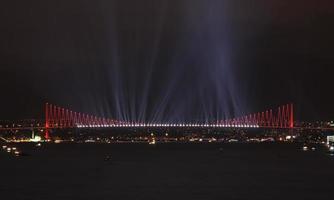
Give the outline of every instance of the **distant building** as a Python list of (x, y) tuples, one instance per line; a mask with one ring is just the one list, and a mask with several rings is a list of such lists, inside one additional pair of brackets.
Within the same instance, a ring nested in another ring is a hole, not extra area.
[(329, 122), (329, 126), (332, 127), (334, 127), (334, 121), (330, 121), (332, 122)]
[(334, 135), (330, 136), (327, 136), (327, 144), (334, 144)]

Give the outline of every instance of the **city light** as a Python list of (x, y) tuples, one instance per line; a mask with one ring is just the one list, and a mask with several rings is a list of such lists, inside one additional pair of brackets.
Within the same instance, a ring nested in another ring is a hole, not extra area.
[(30, 139), (31, 142), (39, 142), (43, 139), (39, 136), (35, 136), (35, 137)]
[(334, 146), (330, 146), (329, 150), (332, 152), (334, 152)]

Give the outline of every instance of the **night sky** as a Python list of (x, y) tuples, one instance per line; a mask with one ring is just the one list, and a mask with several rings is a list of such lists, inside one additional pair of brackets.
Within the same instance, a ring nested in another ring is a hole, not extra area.
[(334, 0), (167, 0), (42, 0), (29, 1), (7, 0), (2, 2), (0, 9), (0, 79), (1, 88), (0, 109), (0, 119), (42, 118), (44, 102), (49, 102), (83, 112), (126, 120), (163, 121), (182, 121), (219, 119), (260, 111), (283, 104), (294, 102), (296, 106), (297, 118), (301, 120), (334, 120), (334, 110), (333, 78), (334, 70)]

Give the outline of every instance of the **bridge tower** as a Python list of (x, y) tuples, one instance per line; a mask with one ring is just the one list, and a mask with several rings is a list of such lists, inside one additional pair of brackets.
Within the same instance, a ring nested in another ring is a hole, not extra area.
[(48, 140), (50, 136), (49, 135), (49, 126), (50, 128), (49, 121), (49, 107), (48, 103), (46, 103), (45, 108), (45, 139)]
[(290, 117), (289, 118), (290, 120), (289, 125), (290, 123), (290, 128), (294, 128), (294, 106), (292, 102), (290, 105)]

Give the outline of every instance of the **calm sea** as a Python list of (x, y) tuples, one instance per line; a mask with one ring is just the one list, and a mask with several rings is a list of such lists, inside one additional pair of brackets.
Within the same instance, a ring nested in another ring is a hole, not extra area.
[(334, 199), (334, 158), (318, 145), (315, 151), (302, 151), (302, 145), (296, 144), (159, 144), (155, 145), (141, 144), (47, 144), (37, 147), (33, 144), (21, 144), (15, 146), (31, 156), (16, 157), (2, 151), (0, 153), (0, 199), (30, 199), (34, 200), (85, 199), (118, 199), (122, 200), (153, 199), (187, 199), (192, 200), (199, 199), (203, 200), (208, 199), (314, 199)]

